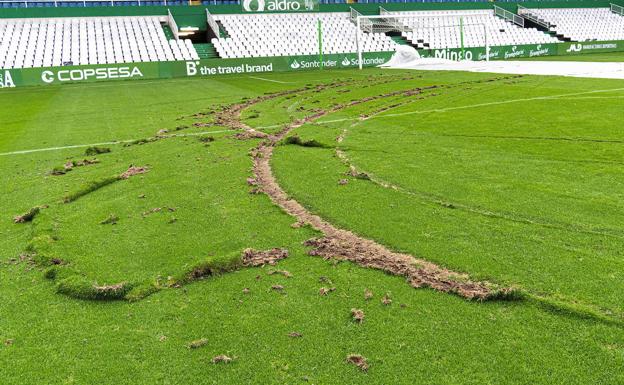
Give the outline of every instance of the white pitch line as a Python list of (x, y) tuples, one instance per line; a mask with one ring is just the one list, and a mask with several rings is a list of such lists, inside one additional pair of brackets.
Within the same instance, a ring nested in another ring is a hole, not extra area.
[[(138, 139), (129, 139), (131, 140), (114, 141), (108, 142), (104, 142), (88, 144), (83, 144), (63, 146), (43, 148), (26, 150), (22, 150), (14, 151), (10, 152), (0, 153), (0, 156), (16, 155), (33, 153), (40, 152), (62, 150), (66, 149), (81, 148), (96, 146), (107, 145), (115, 145), (133, 142)], [(169, 135), (165, 138), (185, 137), (190, 136), (197, 136), (207, 134), (212, 134), (228, 132), (232, 130), (221, 130), (219, 131), (210, 131), (194, 133)]]
[(284, 84), (291, 84), (294, 82), (288, 82), (276, 80), (259, 77), (252, 76), (248, 76), (249, 78), (254, 79), (260, 80), (277, 83)]
[[(574, 96), (620, 91), (624, 91), (624, 88), (616, 88), (614, 89), (610, 89), (596, 90), (548, 96), (541, 96), (529, 98), (523, 98), (492, 102), (475, 104), (471, 105), (452, 107), (437, 109), (415, 111), (411, 111), (400, 113), (373, 115), (363, 120), (384, 118), (385, 117), (393, 117), (410, 115), (434, 113), (438, 112), (439, 113), (457, 110), (500, 105), (522, 102), (563, 98)], [(316, 122), (322, 124), (359, 120), (361, 119), (359, 118), (343, 118)]]

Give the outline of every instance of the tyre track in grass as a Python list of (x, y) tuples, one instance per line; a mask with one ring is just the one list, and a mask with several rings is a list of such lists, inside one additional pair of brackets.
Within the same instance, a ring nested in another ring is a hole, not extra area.
[[(322, 237), (306, 241), (304, 245), (312, 247), (310, 255), (351, 261), (363, 267), (382, 270), (391, 274), (405, 277), (408, 283), (415, 288), (426, 287), (446, 293), (453, 293), (467, 299), (485, 300), (490, 299), (516, 298), (517, 293), (514, 289), (498, 287), (492, 283), (472, 281), (466, 274), (451, 271), (428, 261), (407, 254), (395, 252), (374, 241), (360, 236), (348, 230), (338, 228), (317, 215), (310, 212), (300, 203), (289, 196), (279, 184), (274, 175), (270, 164), (276, 145), (290, 133), (303, 125), (335, 112), (363, 103), (395, 96), (418, 96), (425, 90), (435, 89), (439, 86), (431, 86), (391, 92), (384, 94), (362, 98), (330, 109), (316, 112), (288, 124), (275, 134), (269, 135), (256, 130), (241, 121), (241, 113), (245, 108), (263, 101), (285, 95), (288, 91), (271, 95), (267, 95), (242, 103), (233, 105), (218, 114), (220, 122), (236, 130), (242, 130), (244, 134), (235, 136), (242, 139), (263, 137), (263, 139), (251, 152), (253, 163), (253, 177), (250, 181), (258, 190), (267, 194), (272, 201), (290, 215), (296, 218), (299, 225), (307, 224), (322, 233)], [(318, 89), (325, 89), (318, 85)]]
[[(509, 213), (492, 211), (487, 209), (458, 202), (451, 202), (440, 197), (424, 192), (412, 190), (386, 180), (356, 166), (351, 160), (343, 149), (336, 147), (335, 152), (337, 157), (344, 165), (348, 167), (351, 175), (365, 175), (368, 180), (377, 185), (383, 188), (393, 190), (418, 199), (423, 203), (432, 204), (443, 207), (462, 210), (469, 213), (491, 218), (499, 219), (522, 224), (535, 226), (584, 234), (610, 237), (619, 239), (624, 238), (624, 236), (619, 229), (607, 228), (593, 228), (589, 226), (555, 221), (547, 221), (540, 218), (525, 217)], [(380, 108), (365, 116), (361, 116), (359, 119), (343, 129), (340, 134), (336, 139), (337, 144), (341, 144), (349, 133), (349, 129), (355, 127), (361, 122), (375, 117), (389, 110), (408, 103), (408, 101), (398, 104)], [(605, 143), (614, 143), (619, 144), (619, 141), (612, 141), (588, 140), (592, 142)], [(565, 138), (562, 140), (571, 141), (582, 141)], [(469, 136), (467, 135), (454, 135), (457, 136)]]

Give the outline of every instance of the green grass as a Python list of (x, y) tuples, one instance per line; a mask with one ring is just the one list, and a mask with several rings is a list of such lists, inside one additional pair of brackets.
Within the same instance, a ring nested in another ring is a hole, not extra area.
[(578, 61), (601, 62), (624, 62), (624, 52), (610, 52), (608, 53), (590, 53), (574, 55), (558, 56), (546, 56), (521, 59), (519, 60), (529, 60), (552, 61)]
[[(0, 152), (78, 145), (85, 147), (0, 156), (0, 260), (0, 376), (2, 384), (164, 384), (305, 383), (328, 384), (478, 384), (623, 383), (624, 327), (621, 321), (622, 262), (621, 185), (622, 138), (616, 118), (621, 90), (359, 121), (358, 116), (395, 104), (382, 115), (621, 88), (624, 82), (546, 77), (510, 78), (504, 75), (366, 70), (265, 75), (288, 83), (273, 83), (244, 77), (114, 83), (22, 89), (0, 92)], [(293, 131), (294, 144), (316, 143), (323, 146), (279, 145), (272, 163), (279, 181), (292, 196), (333, 223), (415, 255), (496, 283), (513, 284), (530, 294), (525, 300), (479, 303), (425, 289), (413, 289), (399, 277), (306, 255), (302, 242), (318, 234), (308, 228), (291, 228), (293, 221), (263, 195), (249, 194), (250, 150), (259, 140), (237, 141), (220, 126), (196, 127), (193, 123), (212, 123), (211, 115), (193, 119), (191, 115), (262, 94), (337, 80), (345, 83), (320, 92), (309, 90), (254, 105), (242, 113), (249, 123), (272, 133), (289, 120), (354, 100), (398, 90), (432, 87), (415, 96), (391, 96), (345, 109), (318, 120), (348, 119), (332, 123), (308, 124)], [(129, 146), (106, 144), (112, 152), (94, 155), (101, 162), (57, 176), (49, 174), (55, 166), (83, 157), (87, 145), (150, 138), (163, 128), (172, 133), (197, 135), (162, 139)], [(274, 267), (238, 269), (235, 259), (247, 248), (287, 247), (291, 256)], [(359, 171), (372, 175), (338, 186), (348, 167), (335, 157), (335, 146), (342, 148)], [(149, 172), (93, 189), (83, 189), (127, 170), (129, 165), (149, 167)], [(364, 355), (371, 366), (367, 374), (344, 362), (349, 353)], [(13, 224), (13, 217), (46, 204), (31, 223)], [(37, 265), (12, 261), (27, 249), (36, 252)], [(351, 308), (362, 308), (367, 316), (360, 326), (349, 319)], [(320, 297), (321, 277), (327, 277), (338, 290)], [(211, 364), (211, 359), (222, 353), (234, 358), (231, 364)], [(399, 190), (386, 189), (373, 182), (380, 179), (399, 186)], [(192, 270), (206, 272), (204, 279), (187, 279)], [(294, 277), (267, 274), (274, 269), (288, 270)], [(388, 307), (379, 302), (387, 292), (394, 302)], [(334, 140), (345, 129), (349, 130), (342, 144)], [(62, 198), (86, 191), (69, 204)], [(376, 294), (370, 302), (364, 299), (365, 288)], [(284, 294), (270, 289), (277, 284), (285, 286)], [(290, 331), (304, 334), (302, 338), (289, 338)], [(113, 216), (117, 223), (101, 224)]]

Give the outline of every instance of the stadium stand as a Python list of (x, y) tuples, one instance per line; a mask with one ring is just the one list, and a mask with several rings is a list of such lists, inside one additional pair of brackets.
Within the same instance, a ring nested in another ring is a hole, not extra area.
[(464, 47), (485, 47), (484, 25), (487, 30), (487, 37), (489, 46), (506, 45), (556, 43), (560, 41), (556, 38), (534, 28), (523, 28), (496, 16), (491, 10), (449, 10), (447, 11), (414, 11), (390, 12), (389, 15), (413, 15), (413, 18), (403, 18), (398, 20), (412, 30), (401, 33), (408, 41), (418, 48), (461, 48), (461, 39), (459, 31), (460, 14), (462, 19), (464, 35), (463, 40)]
[(33, 19), (0, 19), (0, 68), (23, 68), (71, 65), (103, 64), (184, 60), (190, 60), (199, 58), (190, 40), (167, 40), (161, 24), (161, 17), (156, 16), (148, 17), (104, 17)]
[[(319, 48), (317, 20), (322, 20), (323, 42), (323, 53), (346, 53), (357, 52), (356, 43), (356, 27), (349, 19), (349, 13), (342, 13), (281, 14), (243, 15), (215, 15), (215, 19), (221, 23), (230, 36), (225, 38), (213, 38), (212, 42), (220, 56), (224, 58), (237, 58), (315, 54), (319, 53)], [(390, 37), (382, 33), (368, 34), (360, 32), (362, 51), (374, 52), (393, 51), (396, 44)]]
[(613, 12), (608, 8), (543, 8), (541, 9), (529, 9), (528, 11), (542, 20), (550, 24), (550, 31), (564, 39), (569, 39), (573, 41), (614, 40), (624, 40), (624, 17)]

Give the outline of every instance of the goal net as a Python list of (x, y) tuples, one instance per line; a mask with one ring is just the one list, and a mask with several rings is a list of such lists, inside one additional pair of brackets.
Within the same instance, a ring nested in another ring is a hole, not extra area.
[(396, 54), (405, 60), (409, 56), (414, 57), (414, 50), (419, 57), (423, 56), (417, 52), (441, 52), (441, 56), (456, 60), (474, 60), (472, 53), (467, 48), (478, 47), (485, 48), (484, 60), (489, 60), (488, 27), (474, 18), (475, 13), (431, 14), (412, 14), (387, 12), (381, 8), (381, 14), (369, 16), (360, 14), (352, 8), (351, 13), (351, 19), (357, 26), (356, 44), (358, 56), (361, 64), (363, 47), (360, 41), (360, 35), (364, 33), (369, 34), (375, 34), (380, 33), (397, 36), (397, 40), (403, 41), (408, 47), (414, 47), (413, 51), (402, 46)]

